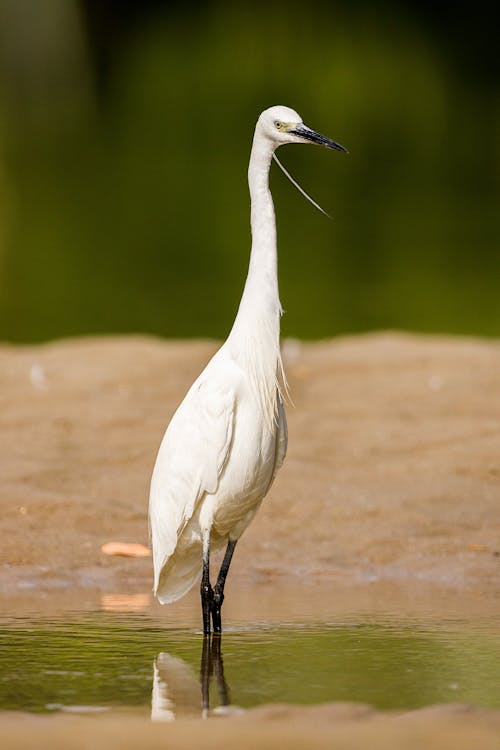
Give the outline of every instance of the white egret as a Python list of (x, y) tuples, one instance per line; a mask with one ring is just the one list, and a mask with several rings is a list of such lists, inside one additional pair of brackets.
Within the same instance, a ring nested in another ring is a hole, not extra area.
[[(274, 207), (268, 181), (271, 160), (277, 147), (290, 143), (315, 143), (339, 151), (347, 151), (344, 147), (307, 127), (296, 112), (284, 106), (274, 106), (264, 111), (257, 120), (250, 159), (248, 177), (251, 201), (251, 225), (252, 243), (248, 273), (238, 312), (229, 336), (191, 387), (172, 418), (161, 443), (151, 481), (149, 514), (154, 566), (154, 592), (162, 604), (172, 602), (183, 596), (195, 583), (201, 571), (201, 596), (204, 635), (210, 635), (211, 621), (215, 632), (221, 632), (221, 612), (225, 580), (237, 541), (253, 518), (283, 462), (287, 447), (287, 426), (279, 376), (284, 376), (280, 352), (280, 317), (282, 313), (278, 290), (276, 230)], [(210, 585), (209, 566), (210, 550), (227, 548), (214, 588)]]

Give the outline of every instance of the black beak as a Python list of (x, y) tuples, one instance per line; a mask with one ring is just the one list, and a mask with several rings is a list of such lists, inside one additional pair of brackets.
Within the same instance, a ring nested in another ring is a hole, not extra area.
[(290, 133), (308, 141), (318, 144), (330, 149), (348, 153), (347, 149), (338, 143), (304, 125), (300, 125), (293, 130), (289, 131)]

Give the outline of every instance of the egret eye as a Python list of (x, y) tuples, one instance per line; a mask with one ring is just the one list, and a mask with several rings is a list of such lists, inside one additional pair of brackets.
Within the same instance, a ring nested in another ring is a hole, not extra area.
[(274, 123), (276, 128), (279, 130), (281, 130), (283, 127), (283, 123), (279, 121), (275, 121)]

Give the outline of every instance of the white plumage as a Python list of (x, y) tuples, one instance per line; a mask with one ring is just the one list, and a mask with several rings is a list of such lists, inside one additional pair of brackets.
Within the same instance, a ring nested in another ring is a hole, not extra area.
[[(248, 172), (251, 201), (252, 247), (248, 274), (238, 313), (229, 337), (191, 387), (171, 420), (160, 447), (151, 482), (149, 514), (154, 566), (154, 591), (161, 603), (172, 602), (184, 595), (199, 578), (203, 562), (206, 588), (205, 597), (214, 596), (208, 580), (208, 552), (237, 540), (251, 521), (284, 460), (287, 446), (287, 427), (279, 376), (283, 374), (279, 341), (281, 308), (278, 291), (276, 233), (274, 209), (268, 182), (270, 163), (276, 148), (282, 144), (316, 142), (339, 151), (344, 148), (306, 127), (297, 113), (285, 107), (272, 107), (261, 114), (256, 126)], [(220, 591), (219, 609), (223, 596), (224, 574)], [(207, 634), (206, 613), (204, 609), (204, 629)]]
[[(284, 409), (280, 402), (279, 417), (270, 429), (245, 373), (232, 358), (226, 349), (221, 349), (193, 385), (172, 419), (160, 447), (151, 484), (150, 513), (155, 578), (154, 590), (161, 603), (172, 602), (184, 595), (199, 577), (202, 563), (203, 530), (210, 530), (211, 550), (219, 549), (231, 539), (238, 539), (254, 515), (285, 455), (286, 449), (286, 423)], [(226, 379), (233, 383), (230, 387), (223, 385)]]

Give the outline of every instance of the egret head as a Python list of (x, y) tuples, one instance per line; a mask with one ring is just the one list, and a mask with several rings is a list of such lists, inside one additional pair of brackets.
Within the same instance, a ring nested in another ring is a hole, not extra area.
[(261, 133), (271, 141), (275, 148), (288, 143), (315, 143), (337, 151), (347, 152), (346, 148), (336, 142), (306, 126), (296, 111), (284, 106), (274, 106), (262, 112), (258, 121), (257, 126)]

